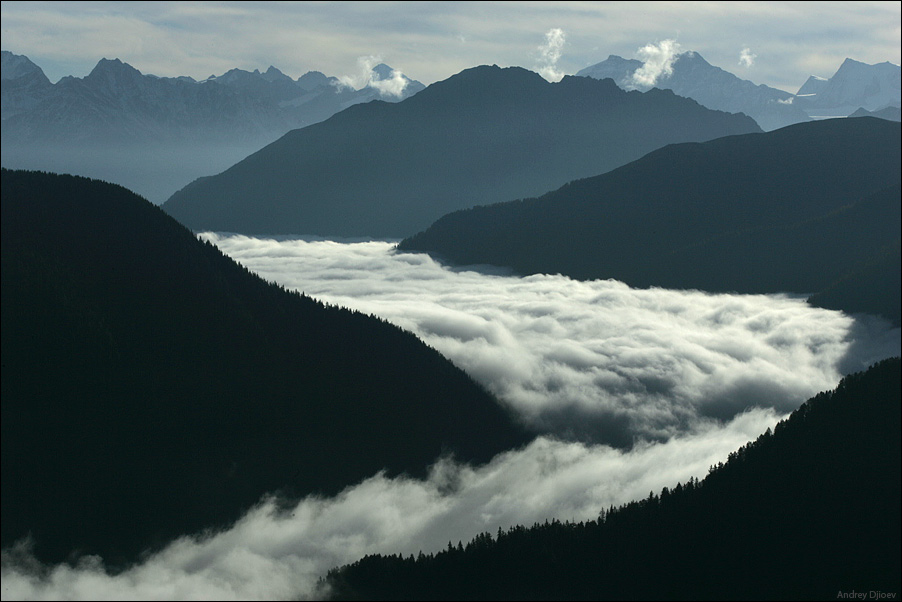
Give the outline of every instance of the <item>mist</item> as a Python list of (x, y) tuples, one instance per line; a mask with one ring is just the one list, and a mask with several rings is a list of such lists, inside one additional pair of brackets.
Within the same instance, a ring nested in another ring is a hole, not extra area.
[(592, 520), (605, 508), (641, 498), (694, 477), (703, 479), (709, 467), (771, 426), (817, 392), (833, 388), (843, 374), (864, 368), (882, 357), (900, 354), (900, 331), (877, 319), (812, 308), (794, 296), (728, 295), (656, 289), (636, 290), (616, 281), (579, 282), (556, 274), (518, 278), (486, 265), (451, 269), (422, 254), (397, 253), (390, 241), (339, 242), (307, 239), (268, 239), (206, 233), (200, 236), (265, 278), (323, 300), (380, 316), (416, 333), (493, 392), (510, 411), (539, 434), (529, 446), (501, 454), (484, 466), (472, 467), (439, 457), (425, 481), (377, 474), (331, 498), (307, 497), (286, 510), (267, 498), (229, 529), (180, 539), (118, 576), (106, 574), (101, 558), (86, 558), (76, 566), (40, 567), (29, 553), (27, 541), (2, 552), (3, 598), (56, 599), (189, 599), (318, 598), (318, 580), (331, 568), (373, 553), (414, 555), (436, 551), (479, 534), (547, 520)]

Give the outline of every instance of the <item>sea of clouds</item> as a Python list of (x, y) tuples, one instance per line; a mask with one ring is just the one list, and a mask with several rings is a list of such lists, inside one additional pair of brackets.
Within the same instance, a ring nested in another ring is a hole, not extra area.
[(758, 435), (818, 391), (833, 388), (843, 374), (858, 370), (881, 358), (900, 354), (900, 331), (876, 319), (811, 308), (801, 299), (784, 296), (715, 295), (692, 291), (636, 290), (614, 281), (577, 282), (561, 276), (514, 277), (486, 268), (450, 269), (421, 254), (397, 253), (389, 242), (344, 243), (306, 239), (268, 239), (206, 233), (202, 236), (265, 278), (326, 301), (378, 315), (416, 333), (491, 390), (514, 413), (541, 434), (526, 448), (501, 454), (482, 468), (438, 461), (425, 481), (374, 475), (331, 499), (306, 498), (290, 512), (275, 513), (273, 501), (265, 500), (230, 529), (217, 534), (180, 539), (136, 567), (114, 576), (107, 575), (99, 559), (85, 559), (80, 566), (38, 567), (28, 554), (27, 542), (2, 554), (3, 599), (120, 599), (124, 598), (229, 599), (320, 597), (316, 582), (332, 567), (357, 560), (365, 554), (433, 552), (486, 531), (548, 520), (594, 519), (602, 508), (627, 502), (707, 473), (707, 468)]

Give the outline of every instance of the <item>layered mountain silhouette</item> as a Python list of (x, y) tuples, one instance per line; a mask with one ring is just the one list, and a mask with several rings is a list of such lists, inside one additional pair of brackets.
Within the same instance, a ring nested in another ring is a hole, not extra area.
[[(291, 130), (318, 122), (354, 104), (376, 99), (399, 100), (408, 97), (425, 88), (422, 84), (402, 76), (406, 84), (398, 95), (385, 93), (371, 84), (357, 90), (319, 72), (309, 72), (295, 81), (271, 65), (266, 72), (233, 69), (224, 74), (197, 81), (189, 77), (161, 77), (145, 74), (118, 59), (101, 59), (86, 78), (66, 77), (52, 85), (40, 69), (26, 57), (2, 51), (3, 143), (27, 144), (48, 143), (140, 143), (184, 142), (255, 145), (259, 148)], [(393, 69), (381, 63), (372, 70), (371, 83), (390, 79)], [(24, 101), (23, 87), (33, 91), (29, 102)]]
[(898, 597), (900, 556), (900, 360), (895, 357), (844, 379), (834, 391), (818, 394), (782, 422), (711, 469), (704, 481), (692, 480), (617, 508), (602, 511), (598, 520), (576, 523), (556, 521), (482, 534), (467, 544), (450, 545), (441, 553), (407, 557), (374, 555), (330, 573), (324, 584), (332, 599), (377, 600), (453, 600), (760, 599), (842, 599), (843, 595)]
[(707, 140), (732, 134), (760, 131), (751, 118), (709, 110), (669, 91), (625, 92), (612, 82), (567, 76), (560, 83), (550, 83), (527, 69), (483, 66), (463, 71), (397, 104), (376, 102), (353, 106), (324, 122), (293, 131), (217, 176), (202, 178), (171, 196), (163, 208), (193, 230), (232, 231), (246, 233), (295, 233), (350, 236), (401, 237), (415, 233), (446, 212), (494, 200), (542, 193), (572, 179), (609, 171), (668, 143)]
[[(776, 292), (817, 293), (881, 260), (886, 252), (898, 254), (900, 181), (900, 124), (864, 116), (799, 124), (768, 133), (728, 137), (704, 143), (667, 146), (608, 174), (576, 181), (541, 197), (485, 206), (449, 214), (421, 233), (401, 242), (401, 250), (429, 252), (455, 264), (491, 264), (512, 267), (517, 273), (560, 273), (581, 279), (615, 278), (633, 286), (761, 293)], [(878, 305), (895, 309), (885, 316), (899, 323), (899, 287), (891, 297)]]
[(902, 122), (902, 108), (898, 107), (891, 106), (875, 111), (869, 111), (861, 107), (848, 116), (851, 117), (858, 117), (869, 116), (884, 119), (891, 121)]
[(393, 102), (413, 95), (425, 86), (398, 73), (384, 64), (375, 66), (369, 74), (369, 85), (356, 89), (315, 70), (293, 80), (273, 66), (264, 72), (235, 69), (199, 82), (189, 77), (159, 77), (143, 73), (118, 59), (102, 59), (85, 78), (65, 77), (53, 85), (29, 58), (2, 51), (2, 150), (4, 167), (50, 170), (104, 179), (128, 186), (159, 204), (184, 185), (202, 175), (219, 172), (295, 128), (317, 123), (352, 105), (378, 99)]
[(873, 112), (891, 108), (902, 108), (902, 67), (888, 62), (871, 65), (847, 58), (833, 76), (828, 79), (812, 76), (803, 85), (797, 93), (794, 103), (813, 117), (827, 117), (848, 116), (860, 108)]
[[(694, 99), (704, 106), (712, 109), (749, 115), (766, 131), (809, 120), (808, 115), (800, 108), (792, 104), (793, 94), (761, 84), (757, 85), (710, 64), (697, 52), (683, 52), (674, 58), (671, 72), (661, 74), (654, 83), (655, 87), (672, 90), (679, 95)], [(600, 79), (611, 78), (624, 89), (649, 89), (648, 85), (640, 82), (635, 78), (636, 72), (644, 66), (643, 61), (611, 55), (606, 60), (581, 70), (575, 75)]]
[(266, 282), (247, 271), (154, 206), (121, 187), (80, 177), (2, 170), (2, 547), (29, 537), (39, 560), (55, 562), (98, 553), (113, 567), (135, 560), (142, 551), (170, 542), (173, 537), (228, 525), (265, 495), (332, 494), (380, 471), (421, 476), (442, 453), (476, 464), (528, 441), (524, 433), (480, 386), (413, 335), (375, 318), (322, 303)]

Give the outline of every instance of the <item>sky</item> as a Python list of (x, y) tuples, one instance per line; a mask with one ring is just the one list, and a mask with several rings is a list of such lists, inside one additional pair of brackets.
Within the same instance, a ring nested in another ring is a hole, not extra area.
[[(207, 537), (184, 537), (122, 574), (107, 576), (99, 559), (87, 558), (75, 566), (38, 567), (28, 554), (27, 543), (2, 552), (3, 599), (318, 599), (317, 580), (331, 568), (374, 554), (434, 552), (482, 533), (549, 520), (592, 520), (601, 509), (639, 499), (693, 477), (704, 478), (709, 467), (757, 436), (818, 391), (834, 388), (842, 373), (861, 370), (875, 360), (900, 353), (900, 330), (881, 321), (810, 307), (802, 299), (783, 296), (706, 294), (697, 291), (635, 290), (615, 281), (576, 282), (560, 275), (519, 278), (472, 267), (451, 269), (422, 254), (396, 253), (387, 242), (344, 243), (310, 239), (269, 239), (207, 233), (201, 236), (265, 278), (325, 300), (379, 315), (416, 333), (498, 395), (513, 413), (546, 432), (525, 447), (500, 454), (483, 467), (470, 467), (442, 458), (424, 481), (376, 474), (332, 498), (306, 497), (288, 512), (274, 513), (273, 501), (265, 499), (231, 528)], [(604, 440), (630, 439), (630, 448), (605, 445)], [(587, 422), (600, 437), (587, 436)]]
[(810, 75), (830, 77), (847, 57), (870, 64), (887, 61), (900, 65), (900, 2), (311, 2), (36, 2), (2, 1), (2, 49), (30, 57), (54, 82), (65, 75), (85, 76), (101, 58), (118, 58), (145, 73), (201, 79), (235, 68), (264, 70), (272, 64), (294, 79), (313, 69), (335, 77), (355, 78), (361, 64), (373, 56), (426, 85), (477, 65), (522, 66), (554, 80), (606, 59), (610, 54), (639, 59), (644, 47), (666, 43), (685, 51), (696, 51), (713, 64), (746, 79), (795, 93)]

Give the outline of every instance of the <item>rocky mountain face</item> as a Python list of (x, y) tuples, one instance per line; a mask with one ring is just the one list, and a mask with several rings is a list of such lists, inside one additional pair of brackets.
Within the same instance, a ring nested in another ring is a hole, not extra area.
[(828, 79), (811, 76), (797, 93), (795, 103), (814, 118), (849, 116), (860, 108), (873, 113), (884, 109), (902, 107), (902, 67), (887, 62), (871, 65), (847, 58), (833, 76)]
[[(744, 113), (756, 120), (763, 130), (767, 131), (808, 120), (808, 116), (800, 109), (792, 105), (793, 94), (745, 80), (709, 63), (697, 52), (686, 52), (677, 56), (673, 63), (671, 75), (663, 74), (655, 81), (654, 87), (673, 90), (678, 95), (692, 98), (707, 108), (735, 113)], [(599, 79), (611, 78), (623, 89), (649, 89), (649, 85), (642, 85), (635, 80), (634, 75), (643, 65), (642, 61), (612, 55), (604, 61), (579, 71), (576, 75)]]
[(0, 100), (0, 114), (5, 125), (6, 119), (14, 115), (28, 111), (40, 102), (53, 86), (41, 69), (26, 57), (3, 51), (0, 61), (0, 91)]

